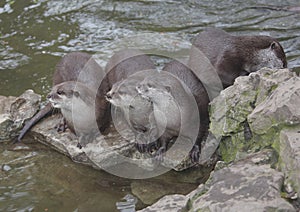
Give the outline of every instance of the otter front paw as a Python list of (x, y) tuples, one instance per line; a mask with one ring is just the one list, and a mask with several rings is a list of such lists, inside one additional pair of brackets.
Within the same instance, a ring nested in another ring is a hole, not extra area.
[(136, 142), (135, 145), (135, 146), (140, 153), (144, 153), (148, 152), (148, 145), (143, 143)]
[(166, 148), (162, 146), (162, 147), (159, 148), (155, 153), (154, 157), (155, 161), (160, 163), (164, 161), (165, 151), (166, 153)]
[(197, 163), (199, 161), (200, 155), (200, 150), (198, 145), (194, 145), (191, 151), (190, 150), (190, 155), (189, 153), (192, 163)]
[(54, 127), (57, 131), (58, 132), (65, 132), (68, 127), (65, 119), (66, 118), (62, 118), (58, 124)]
[(78, 142), (76, 147), (79, 147), (77, 148), (82, 149), (82, 144), (81, 146), (80, 142)]

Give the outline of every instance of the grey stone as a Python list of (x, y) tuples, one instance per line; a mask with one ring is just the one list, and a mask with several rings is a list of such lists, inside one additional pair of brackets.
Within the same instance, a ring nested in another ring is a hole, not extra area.
[(187, 197), (183, 195), (178, 195), (168, 195), (164, 197), (154, 204), (148, 207), (138, 211), (139, 212), (156, 212), (160, 211), (169, 212), (175, 212), (186, 211), (186, 205), (188, 201), (188, 197)]
[[(228, 162), (246, 157), (249, 151), (254, 152), (271, 145), (279, 136), (275, 129), (280, 123), (291, 125), (297, 124), (299, 119), (297, 104), (299, 105), (300, 98), (297, 98), (299, 84), (299, 78), (294, 73), (287, 69), (271, 70), (273, 69), (264, 68), (259, 71), (252, 73), (248, 76), (238, 77), (235, 81), (234, 85), (229, 87), (221, 92), (219, 96), (214, 99), (210, 104), (211, 107), (210, 112), (210, 131), (219, 142), (222, 139), (219, 150), (223, 160)], [(268, 129), (274, 125), (273, 131), (264, 131), (264, 125)]]
[(41, 99), (41, 95), (34, 93), (33, 90), (26, 90), (21, 96), (17, 97), (10, 107), (10, 112), (12, 119), (16, 122), (21, 122), (21, 123), (29, 119), (34, 115), (37, 113), (40, 108)]
[(225, 168), (213, 172), (211, 178), (208, 182), (208, 188), (207, 192), (201, 195), (197, 194), (191, 197), (191, 202), (189, 205), (189, 211), (229, 211), (252, 211), (296, 211), (293, 206), (280, 196), (284, 178), (284, 174), (271, 168), (269, 164), (259, 163), (264, 161), (264, 157), (268, 155), (267, 152), (263, 152), (233, 164)]
[(13, 121), (10, 114), (10, 108), (11, 104), (15, 101), (16, 97), (11, 97), (0, 96), (0, 142), (5, 140), (9, 140), (11, 137), (11, 128), (13, 124)]
[(11, 137), (11, 127), (13, 124), (13, 122), (9, 114), (0, 114), (0, 142), (2, 141), (9, 140)]
[[(290, 129), (282, 130), (280, 134), (280, 164), (281, 168), (285, 174), (287, 179), (286, 178), (287, 183), (290, 183), (298, 195), (298, 198), (300, 198), (300, 126), (297, 127), (293, 129)], [(286, 191), (291, 193), (293, 191)]]
[(164, 196), (171, 194), (177, 193), (180, 194), (186, 194), (190, 191), (194, 190), (195, 186), (195, 185), (191, 184), (189, 185), (185, 183), (176, 182), (168, 182), (163, 179), (159, 179), (161, 180), (136, 181), (132, 182), (131, 187), (132, 193), (137, 197), (145, 204), (149, 205), (154, 203), (158, 200)]
[(27, 90), (19, 97), (1, 97), (0, 100), (0, 140), (8, 140), (17, 135), (19, 131), (22, 127), (23, 123), (34, 115), (39, 109), (39, 105), (41, 100), (41, 96), (35, 93), (31, 90)]
[(293, 77), (287, 81), (280, 84), (274, 92), (267, 98), (258, 105), (248, 117), (249, 123), (252, 130), (257, 134), (267, 134), (271, 127), (280, 128), (284, 125), (295, 125), (300, 123), (300, 77)]

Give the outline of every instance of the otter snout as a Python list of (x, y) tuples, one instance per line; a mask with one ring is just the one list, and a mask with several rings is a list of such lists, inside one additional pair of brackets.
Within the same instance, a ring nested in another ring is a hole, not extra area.
[(107, 92), (105, 96), (108, 101), (112, 100), (113, 93), (111, 92)]
[(148, 92), (148, 90), (147, 86), (146, 86), (143, 84), (138, 84), (136, 87), (136, 89), (139, 94), (143, 94)]

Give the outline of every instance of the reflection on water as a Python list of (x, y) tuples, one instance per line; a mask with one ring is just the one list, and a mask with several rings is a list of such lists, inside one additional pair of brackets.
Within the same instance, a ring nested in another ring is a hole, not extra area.
[(0, 211), (34, 210), (35, 211), (56, 211), (59, 209), (66, 211), (73, 211), (77, 210), (82, 211), (92, 211), (96, 209), (102, 209), (98, 211), (111, 211), (115, 206), (116, 200), (120, 200), (125, 195), (130, 192), (130, 181), (112, 176), (101, 171), (94, 170), (89, 167), (73, 163), (70, 159), (41, 145), (35, 144), (27, 145), (20, 150), (13, 151), (7, 148), (14, 148), (9, 145), (0, 145), (0, 158), (2, 169), (0, 172)]
[[(166, 52), (184, 52), (189, 49), (190, 41), (194, 35), (209, 26), (219, 27), (234, 34), (255, 34), (268, 35), (278, 38), (286, 52), (290, 68), (300, 67), (300, 11), (286, 8), (300, 6), (298, 0), (283, 1), (279, 0), (271, 1), (251, 1), (234, 0), (230, 1), (190, 0), (185, 1), (173, 0), (130, 0), (126, 1), (104, 0), (80, 0), (76, 1), (54, 0), (25, 0), (19, 1), (1, 0), (0, 8), (0, 95), (20, 95), (25, 89), (32, 88), (37, 92), (45, 95), (49, 90), (51, 85), (51, 77), (57, 62), (64, 53), (78, 50), (98, 54), (102, 67), (115, 50), (125, 45), (132, 46), (138, 45), (141, 49)], [(120, 200), (126, 193), (130, 193), (130, 182), (89, 168), (74, 164), (64, 156), (46, 149), (29, 149), (25, 151), (7, 151), (8, 145), (0, 144), (0, 158), (2, 169), (0, 173), (0, 211), (32, 210), (41, 211), (62, 208), (69, 211), (100, 208), (104, 211), (112, 211), (115, 206), (115, 202)]]

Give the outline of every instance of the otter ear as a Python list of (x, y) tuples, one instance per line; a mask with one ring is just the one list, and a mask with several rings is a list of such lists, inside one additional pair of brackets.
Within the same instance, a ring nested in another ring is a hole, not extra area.
[(80, 92), (76, 91), (74, 93), (73, 91), (73, 95), (76, 97), (79, 97), (79, 93)]
[(270, 46), (273, 51), (276, 47), (277, 45), (277, 43), (273, 41)]

